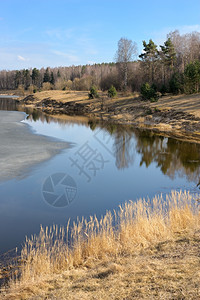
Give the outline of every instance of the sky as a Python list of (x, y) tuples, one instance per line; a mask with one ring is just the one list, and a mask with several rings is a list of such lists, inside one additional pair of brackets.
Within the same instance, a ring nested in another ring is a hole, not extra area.
[(194, 31), (200, 32), (200, 0), (170, 0), (166, 1), (150, 0), (137, 1), (133, 0), (0, 0), (0, 70), (11, 70), (27, 68), (56, 67), (62, 66), (81, 65), (114, 61), (115, 54), (117, 50), (117, 45), (120, 38), (124, 37), (136, 42), (138, 46), (138, 52), (141, 53), (143, 40), (147, 41), (151, 38), (158, 45), (163, 44), (168, 33), (177, 29), (182, 34)]

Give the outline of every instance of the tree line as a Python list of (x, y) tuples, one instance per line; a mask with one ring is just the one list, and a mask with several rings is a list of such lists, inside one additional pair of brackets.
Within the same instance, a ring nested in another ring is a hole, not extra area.
[(89, 65), (51, 68), (50, 67), (38, 69), (36, 68), (10, 71), (4, 70), (0, 71), (0, 90), (11, 90), (15, 89), (28, 90), (32, 93), (41, 90), (55, 89), (62, 90), (89, 90), (91, 86), (95, 86), (103, 91), (108, 90), (111, 86), (115, 87), (118, 91), (142, 91), (145, 100), (154, 97), (157, 92), (164, 94), (168, 92), (176, 94), (184, 92), (189, 93), (200, 92), (200, 32), (194, 32), (181, 35), (178, 30), (168, 33), (164, 45), (156, 45), (152, 39), (148, 41), (143, 41), (143, 48), (142, 53), (138, 53), (136, 43), (126, 38), (121, 38), (118, 43), (118, 47), (115, 57), (115, 62)]

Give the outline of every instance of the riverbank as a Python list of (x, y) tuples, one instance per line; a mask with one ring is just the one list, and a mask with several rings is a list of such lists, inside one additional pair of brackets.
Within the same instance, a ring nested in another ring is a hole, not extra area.
[(0, 111), (0, 171), (0, 180), (8, 180), (14, 178), (23, 178), (31, 168), (35, 165), (45, 161), (49, 159), (64, 149), (68, 148), (69, 144), (65, 142), (58, 140), (49, 138), (45, 136), (39, 135), (33, 133), (28, 125), (21, 122), (25, 119), (25, 113), (21, 112)]
[[(140, 200), (126, 203), (114, 214), (107, 212), (101, 220), (91, 217), (89, 222), (85, 220), (74, 223), (71, 233), (72, 239), (71, 249), (65, 241), (68, 237), (69, 227), (61, 229), (55, 226), (41, 230), (40, 236), (34, 237), (25, 244), (21, 257), (21, 264), (6, 288), (2, 288), (0, 298), (3, 299), (96, 299), (198, 299), (200, 282), (199, 267), (200, 220), (199, 215), (198, 197), (185, 192), (173, 192), (165, 198), (155, 197), (149, 206), (149, 200)], [(113, 218), (118, 225), (117, 229), (113, 227), (112, 222)]]
[(155, 103), (146, 102), (142, 101), (139, 95), (135, 94), (127, 96), (120, 95), (116, 98), (112, 99), (108, 98), (105, 93), (100, 93), (100, 97), (96, 99), (88, 99), (88, 92), (62, 91), (43, 91), (26, 97), (21, 99), (21, 103), (27, 107), (34, 107), (50, 115), (66, 114), (73, 115), (83, 115), (96, 120), (100, 120), (106, 122), (112, 122), (120, 124), (133, 124), (136, 128), (149, 129), (159, 134), (191, 142), (200, 143), (200, 94), (190, 95), (166, 96), (162, 97)]

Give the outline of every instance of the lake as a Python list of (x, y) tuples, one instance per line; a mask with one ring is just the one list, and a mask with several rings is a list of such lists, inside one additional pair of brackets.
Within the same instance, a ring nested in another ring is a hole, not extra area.
[[(88, 217), (95, 214), (99, 217), (109, 210), (115, 209), (126, 201), (135, 200), (141, 197), (152, 197), (157, 194), (165, 194), (173, 190), (187, 190), (194, 194), (200, 191), (198, 187), (200, 172), (200, 145), (192, 143), (183, 142), (170, 138), (158, 136), (149, 131), (142, 131), (130, 126), (96, 122), (85, 117), (65, 116), (52, 117), (35, 110), (29, 110), (18, 106), (14, 100), (0, 98), (0, 110), (20, 110), (30, 114), (24, 122), (30, 129), (30, 135), (37, 134), (46, 136), (70, 143), (71, 146), (41, 163), (35, 165), (27, 171), (12, 178), (0, 180), (0, 254), (22, 245), (26, 236), (39, 233), (41, 224), (46, 227), (53, 224), (66, 225), (69, 218), (73, 221), (83, 216)], [(0, 147), (5, 146), (0, 143)]]

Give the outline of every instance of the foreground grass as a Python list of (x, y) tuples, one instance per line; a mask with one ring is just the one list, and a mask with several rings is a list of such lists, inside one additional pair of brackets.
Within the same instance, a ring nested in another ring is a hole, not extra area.
[(135, 202), (129, 202), (120, 207), (119, 211), (109, 212), (99, 220), (95, 217), (91, 217), (89, 221), (83, 219), (73, 224), (71, 231), (68, 224), (66, 229), (55, 226), (51, 228), (41, 229), (40, 236), (27, 240), (21, 254), (21, 263), (18, 273), (10, 279), (8, 286), (3, 289), (0, 295), (4, 299), (148, 299), (199, 299), (200, 275), (199, 267), (200, 263), (199, 257), (200, 225), (198, 202), (187, 192), (173, 192), (165, 198), (155, 197), (152, 201), (146, 200), (139, 200)]

